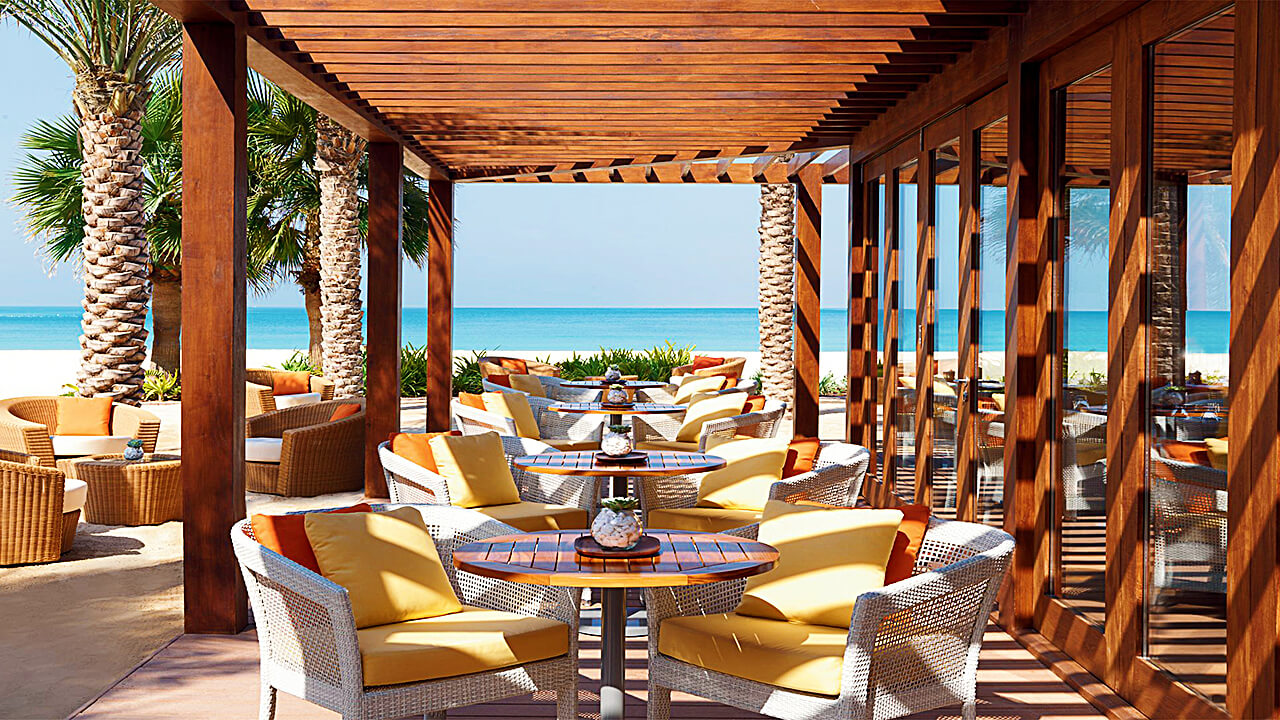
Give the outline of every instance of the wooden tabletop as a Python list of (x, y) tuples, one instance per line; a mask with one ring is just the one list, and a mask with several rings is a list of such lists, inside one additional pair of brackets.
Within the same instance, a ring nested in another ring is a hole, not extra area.
[(632, 403), (624, 405), (611, 406), (596, 402), (560, 402), (548, 406), (549, 410), (568, 413), (633, 415), (648, 414), (671, 414), (683, 412), (688, 409), (686, 405), (681, 405), (650, 403)]
[(604, 389), (609, 388), (616, 384), (622, 385), (629, 389), (639, 389), (665, 387), (668, 383), (660, 381), (626, 380), (615, 383), (611, 383), (600, 380), (579, 380), (575, 381), (562, 381), (561, 385), (565, 387), (587, 389)]
[(455, 567), (482, 576), (531, 584), (570, 587), (665, 587), (702, 584), (747, 577), (770, 571), (776, 562), (779, 551), (764, 543), (722, 534), (650, 530), (646, 534), (658, 538), (662, 552), (653, 558), (626, 560), (595, 559), (578, 555), (573, 544), (585, 531), (554, 531), (514, 534), (466, 544), (454, 551), (453, 560)]
[(707, 472), (725, 467), (726, 462), (717, 456), (700, 453), (669, 451), (647, 451), (648, 459), (643, 463), (613, 464), (596, 460), (597, 450), (567, 452), (550, 452), (513, 458), (512, 464), (519, 468), (545, 474), (585, 476), (666, 476), (683, 475)]

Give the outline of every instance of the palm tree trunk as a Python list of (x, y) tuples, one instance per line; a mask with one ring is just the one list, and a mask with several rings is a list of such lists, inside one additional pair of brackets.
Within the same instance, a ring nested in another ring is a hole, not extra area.
[(303, 286), (302, 290), (308, 322), (309, 338), (308, 355), (312, 365), (319, 369), (323, 366), (323, 344), (322, 303), (318, 280), (313, 284), (309, 283)]
[(317, 119), (316, 165), (320, 178), (320, 283), (323, 365), (324, 375), (335, 382), (335, 397), (346, 397), (358, 394), (360, 385), (363, 311), (360, 291), (361, 269), (358, 182), (359, 164), (365, 148), (364, 140), (321, 114)]
[(152, 301), (153, 313), (152, 321), (153, 325), (151, 360), (153, 366), (173, 374), (178, 374), (180, 370), (180, 356), (182, 294), (180, 277), (171, 273), (157, 273), (152, 277), (153, 295)]
[(761, 185), (761, 216), (759, 230), (759, 330), (763, 386), (761, 392), (768, 397), (792, 404), (794, 392), (793, 335), (795, 272), (795, 187), (789, 183)]
[(144, 230), (143, 167), (139, 153), (141, 146), (140, 121), (146, 95), (139, 88), (129, 108), (119, 116), (109, 110), (82, 112), (80, 131), (82, 146), (84, 188), (82, 197), (85, 228), (83, 251), (84, 290), (81, 345), (82, 358), (77, 380), (79, 395), (87, 397), (108, 395), (130, 404), (140, 403), (148, 333), (145, 324), (151, 293), (149, 248)]

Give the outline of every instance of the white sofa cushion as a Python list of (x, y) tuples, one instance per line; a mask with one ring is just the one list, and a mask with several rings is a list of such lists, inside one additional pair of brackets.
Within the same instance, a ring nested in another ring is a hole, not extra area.
[(295, 394), (274, 396), (275, 405), (278, 410), (303, 405), (317, 403), (321, 401), (322, 397), (321, 393), (299, 393)]
[(75, 457), (100, 454), (114, 454), (123, 453), (127, 443), (132, 438), (127, 436), (52, 435), (51, 439), (55, 457)]
[(87, 500), (88, 486), (85, 481), (69, 478), (65, 479), (64, 492), (63, 513), (71, 512), (83, 509)]
[(281, 438), (274, 438), (265, 437), (261, 438), (245, 438), (245, 460), (249, 462), (280, 463), (283, 442)]

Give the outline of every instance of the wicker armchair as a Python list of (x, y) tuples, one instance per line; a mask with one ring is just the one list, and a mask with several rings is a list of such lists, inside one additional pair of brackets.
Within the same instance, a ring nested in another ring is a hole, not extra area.
[(1227, 533), (1227, 472), (1215, 468), (1165, 457), (1152, 449), (1150, 485), (1152, 582), (1157, 589), (1187, 590), (1221, 594), (1226, 592)]
[(538, 398), (522, 391), (494, 383), (487, 379), (482, 379), (482, 387), (485, 392), (517, 392), (525, 395), (535, 401), (546, 400), (552, 402), (594, 402), (600, 400), (601, 391), (596, 389), (563, 387), (564, 380), (558, 377), (540, 375), (536, 376), (541, 385), (545, 394), (545, 398)]
[[(283, 371), (267, 368), (248, 368), (246, 372), (246, 418), (279, 409), (273, 392), (273, 375)], [(311, 393), (319, 393), (321, 402), (333, 399), (335, 385), (333, 381), (320, 376), (312, 376), (309, 384)]]
[[(37, 456), (43, 465), (52, 467), (56, 462), (51, 436), (57, 435), (56, 397), (16, 397), (0, 401), (0, 449)], [(145, 410), (120, 403), (113, 403), (110, 424), (110, 435), (123, 436), (142, 440), (144, 453), (154, 453), (160, 427), (160, 418)]]
[(726, 362), (721, 365), (694, 370), (692, 363), (672, 368), (671, 384), (678, 384), (680, 377), (690, 374), (704, 377), (718, 375), (726, 375), (741, 378), (745, 369), (746, 358), (742, 357), (726, 358)]
[[(641, 389), (636, 391), (639, 401), (671, 404), (675, 402), (675, 398), (679, 388), (677, 384), (669, 384), (662, 387)], [(717, 393), (724, 393), (741, 392), (749, 394), (755, 394), (757, 390), (757, 384), (755, 380), (749, 379), (743, 379), (736, 385), (722, 389)]]
[[(586, 511), (589, 518), (594, 517), (599, 503), (599, 478), (545, 475), (510, 466), (522, 501), (582, 509)], [(388, 441), (379, 444), (379, 454), (392, 502), (437, 505), (451, 505), (451, 498), (445, 478), (392, 452)], [(508, 436), (500, 436), (508, 463), (517, 457), (551, 451), (552, 447), (539, 441)]]
[[(777, 481), (771, 486), (768, 499), (792, 503), (808, 501), (852, 508), (857, 504), (869, 465), (870, 452), (862, 446), (837, 442), (822, 442), (812, 471)], [(641, 506), (645, 514), (657, 510), (692, 508), (696, 506), (701, 475), (684, 475), (680, 476), (646, 478), (644, 483), (638, 483)], [(755, 513), (743, 525), (759, 521), (759, 513)]]
[[(559, 449), (586, 449), (597, 448), (602, 437), (606, 416), (576, 413), (562, 413), (549, 410), (549, 406), (559, 401), (527, 396), (538, 427), (541, 440)], [(519, 437), (514, 420), (499, 414), (467, 406), (454, 398), (450, 404), (452, 426), (466, 435), (494, 432), (504, 436)], [(518, 392), (506, 388), (505, 392)]]
[(559, 369), (554, 365), (534, 360), (497, 356), (485, 356), (477, 359), (482, 377), (498, 375), (523, 374), (542, 376), (559, 377)]
[[(41, 465), (40, 457), (6, 450), (0, 450), (0, 565), (54, 562), (72, 547), (84, 501), (86, 485), (80, 481), (66, 479), (62, 471)], [(68, 498), (68, 491), (75, 487), (78, 498)]]
[[(365, 419), (362, 398), (349, 398), (305, 405), (261, 414), (247, 420), (246, 438), (280, 438), (278, 462), (246, 460), (246, 490), (288, 496), (310, 496), (361, 489), (364, 481), (364, 455)], [(354, 415), (335, 421), (328, 420), (338, 405), (357, 403), (362, 409)]]
[[(418, 506), (455, 593), (464, 605), (556, 620), (569, 626), (569, 646), (566, 655), (491, 671), (389, 686), (366, 686), (354, 617), (346, 589), (256, 543), (250, 522), (244, 519), (232, 526), (231, 540), (244, 576), (257, 628), (261, 659), (261, 719), (272, 720), (278, 691), (283, 691), (340, 714), (345, 719), (372, 720), (410, 716), (443, 718), (446, 710), (547, 690), (556, 691), (558, 719), (573, 720), (577, 715), (579, 592), (563, 588), (543, 587), (484, 578), (453, 568), (452, 552), (463, 544), (513, 532), (513, 528), (467, 509), (443, 506)], [(375, 505), (374, 510), (390, 509), (389, 505)]]
[[(934, 519), (923, 540), (912, 577), (859, 596), (854, 606), (842, 664), (839, 695), (829, 696), (798, 692), (701, 668), (663, 655), (658, 649), (664, 619), (675, 617), (727, 613), (739, 606), (745, 585), (743, 580), (698, 586), (645, 590), (649, 624), (649, 669), (648, 719), (669, 719), (671, 690), (678, 690), (730, 706), (778, 718), (801, 720), (874, 720), (899, 717), (960, 703), (964, 719), (976, 717), (976, 676), (978, 656), (989, 613), (1008, 566), (1015, 542), (1009, 534), (983, 525)], [(734, 533), (754, 539), (758, 525)]]
[(712, 439), (727, 440), (737, 437), (771, 438), (776, 436), (785, 414), (787, 405), (783, 402), (768, 400), (763, 410), (705, 422), (695, 448), (693, 443), (683, 443), (676, 438), (684, 418), (683, 414), (637, 416), (632, 419), (633, 438), (638, 447), (643, 442), (653, 449), (679, 450), (705, 452)]
[(1082, 412), (1068, 412), (1063, 415), (1061, 451), (1062, 483), (1065, 515), (1070, 519), (1081, 513), (1095, 513), (1105, 508), (1106, 458), (1094, 460), (1099, 451), (1105, 452), (1107, 432), (1105, 415)]

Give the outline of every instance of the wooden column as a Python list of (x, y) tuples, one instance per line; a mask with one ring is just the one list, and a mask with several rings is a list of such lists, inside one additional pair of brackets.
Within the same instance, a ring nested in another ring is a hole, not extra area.
[[(849, 231), (850, 237), (849, 266), (848, 345), (848, 381), (846, 411), (846, 441), (866, 447), (872, 452), (874, 462), (876, 411), (875, 385), (876, 375), (875, 305), (876, 283), (875, 260), (875, 236), (871, 229), (876, 223), (874, 198), (869, 196), (875, 185), (864, 180), (864, 165), (855, 165), (850, 168), (849, 199)], [(869, 474), (874, 474), (874, 468), (869, 468)]]
[(899, 186), (897, 169), (888, 169), (885, 174), (884, 230), (880, 251), (885, 258), (882, 270), (885, 276), (883, 282), (884, 288), (880, 318), (883, 338), (883, 373), (880, 386), (883, 421), (882, 444), (883, 465), (880, 475), (879, 504), (887, 506), (895, 492), (900, 460), (897, 453), (898, 415), (900, 411), (898, 385), (899, 285)]
[(795, 327), (793, 353), (795, 380), (794, 436), (799, 437), (818, 438), (819, 416), (820, 286), (821, 232), (821, 196), (822, 188), (821, 167), (810, 165), (800, 171), (796, 179), (796, 238)]
[(1232, 184), (1230, 378), (1231, 402), (1229, 417), (1227, 594), (1227, 702), (1232, 718), (1277, 716), (1278, 629), (1280, 625), (1280, 571), (1277, 566), (1278, 520), (1280, 505), (1280, 299), (1280, 136), (1280, 93), (1275, 70), (1280, 64), (1280, 46), (1274, 34), (1280, 23), (1280, 5), (1266, 0), (1242, 0), (1236, 4), (1234, 93), (1235, 97)]
[(368, 222), (367, 343), (365, 496), (371, 498), (387, 498), (388, 492), (376, 446), (400, 429), (400, 364), (402, 285), (402, 261), (403, 149), (397, 142), (375, 142), (368, 145)]
[(453, 256), (453, 200), (454, 186), (451, 180), (430, 180), (429, 185), (429, 244), (427, 286), (427, 338), (428, 360), (427, 395), (427, 417), (426, 426), (428, 431), (444, 431), (449, 429), (449, 405), (451, 397), (452, 364)]
[(246, 273), (246, 206), (247, 184), (246, 135), (246, 38), (243, 28), (229, 23), (189, 23), (183, 25), (183, 262), (182, 369), (183, 393), (181, 435), (184, 512), (183, 528), (185, 631), (189, 633), (237, 633), (247, 624), (247, 599), (240, 571), (229, 541), (230, 526), (245, 516), (244, 457), (245, 417)]
[(935, 185), (933, 162), (934, 151), (926, 149), (920, 153), (917, 164), (917, 214), (916, 341), (915, 474), (915, 501), (933, 507), (933, 462), (934, 458), (933, 369), (936, 316), (935, 279), (936, 246)]

